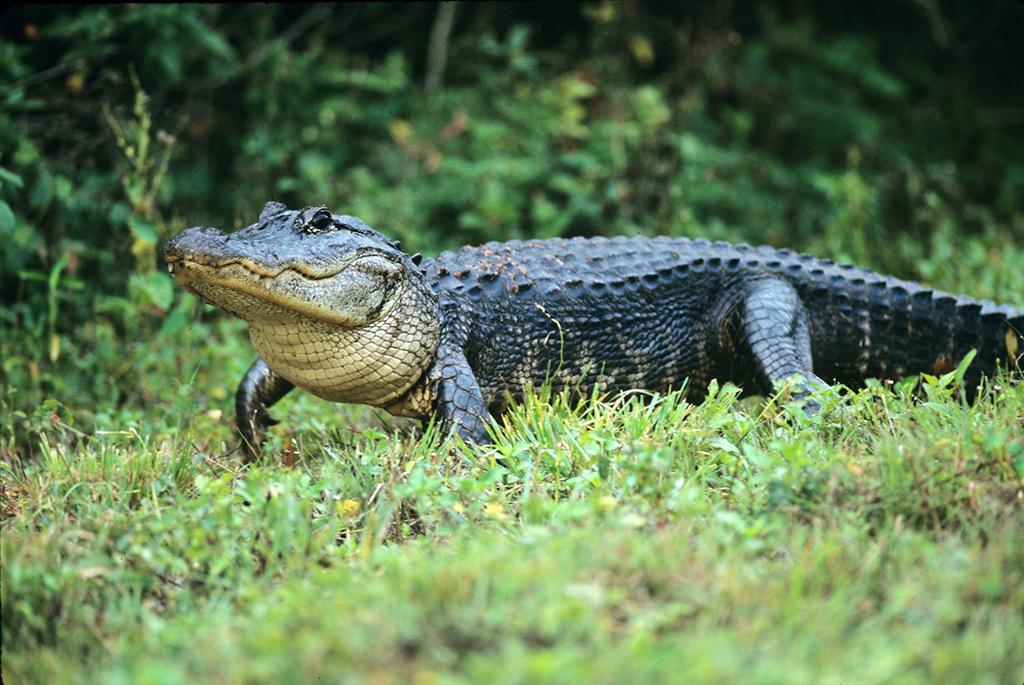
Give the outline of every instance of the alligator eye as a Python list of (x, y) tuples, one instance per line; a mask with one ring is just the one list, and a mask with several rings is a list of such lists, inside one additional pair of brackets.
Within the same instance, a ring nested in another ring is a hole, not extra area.
[(333, 224), (333, 219), (329, 211), (323, 209), (316, 212), (310, 221), (310, 226), (316, 231), (320, 232), (328, 230)]

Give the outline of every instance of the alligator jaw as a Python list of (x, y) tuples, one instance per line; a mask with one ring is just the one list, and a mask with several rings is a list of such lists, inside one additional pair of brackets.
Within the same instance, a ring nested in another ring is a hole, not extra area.
[[(216, 301), (206, 294), (208, 288), (226, 289), (249, 296), (291, 312), (328, 323), (343, 326), (349, 323), (345, 318), (319, 310), (300, 299), (279, 295), (259, 285), (259, 281), (274, 276), (263, 276), (247, 268), (241, 262), (235, 261), (217, 265), (211, 265), (185, 258), (167, 262), (169, 269), (181, 286), (212, 306), (223, 307), (221, 303)], [(234, 267), (251, 275), (255, 279), (239, 278), (239, 273), (229, 275), (224, 272)]]
[(386, 256), (373, 253), (355, 254), (331, 274), (310, 276), (302, 269), (286, 266), (271, 269), (254, 267), (248, 259), (225, 259), (216, 264), (183, 255), (168, 255), (168, 269), (181, 286), (211, 305), (227, 309), (241, 318), (248, 318), (225, 306), (224, 298), (216, 296), (217, 291), (227, 290), (251, 297), (296, 315), (343, 327), (356, 327), (366, 322), (356, 315), (348, 316), (310, 298), (310, 292), (316, 292), (316, 283), (329, 283), (331, 279), (346, 278), (348, 270), (355, 287), (364, 287), (368, 272), (391, 277), (398, 274), (402, 267)]
[(165, 258), (170, 273), (175, 274), (175, 265), (186, 263), (216, 269), (224, 268), (237, 264), (244, 268), (255, 276), (262, 278), (273, 278), (288, 270), (294, 271), (311, 280), (321, 280), (335, 276), (358, 260), (373, 256), (395, 261), (388, 255), (368, 250), (359, 250), (336, 261), (328, 268), (324, 267), (316, 268), (298, 260), (291, 260), (274, 265), (265, 264), (239, 253), (223, 249), (216, 250), (222, 255), (215, 254), (213, 250), (191, 249), (178, 243), (175, 239), (168, 243), (165, 249)]

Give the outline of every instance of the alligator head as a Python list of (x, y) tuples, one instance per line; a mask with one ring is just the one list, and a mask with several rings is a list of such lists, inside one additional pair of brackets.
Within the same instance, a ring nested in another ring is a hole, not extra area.
[(439, 322), (436, 299), (415, 262), (398, 245), (357, 218), (334, 214), (322, 206), (296, 211), (272, 201), (265, 206), (256, 223), (230, 234), (206, 227), (189, 228), (165, 244), (165, 259), (177, 282), (206, 302), (247, 321), (256, 350), (273, 370), (294, 383), (328, 399), (381, 405), (394, 399), (417, 380), (431, 360), (437, 345)]

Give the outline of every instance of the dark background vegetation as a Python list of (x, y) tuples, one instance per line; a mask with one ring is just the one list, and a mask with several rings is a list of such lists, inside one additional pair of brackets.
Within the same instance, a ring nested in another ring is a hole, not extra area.
[(1022, 302), (1024, 224), (1024, 5), (1006, 0), (982, 3), (918, 1), (854, 3), (482, 3), (455, 7), (444, 61), (430, 57), (432, 35), (442, 33), (444, 10), (435, 4), (24, 6), (5, 11), (0, 32), (0, 311), (5, 449), (24, 449), (30, 436), (59, 427), (72, 437), (130, 420), (136, 408), (163, 404), (172, 412), (186, 407), (196, 369), (188, 350), (243, 336), (243, 328), (221, 320), (175, 288), (158, 256), (162, 241), (188, 225), (243, 226), (272, 198), (296, 206), (324, 203), (361, 218), (424, 254), (489, 239), (632, 233), (702, 236), (790, 246), (980, 296)]

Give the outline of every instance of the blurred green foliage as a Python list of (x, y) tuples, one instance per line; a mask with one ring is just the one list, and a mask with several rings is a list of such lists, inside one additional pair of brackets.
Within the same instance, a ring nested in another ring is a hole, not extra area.
[[(206, 424), (168, 440), (139, 429), (72, 447), (43, 438), (36, 458), (0, 463), (3, 489), (0, 606), (4, 682), (131, 683), (433, 682), (440, 683), (822, 683), (1017, 683), (1024, 674), (1024, 517), (1020, 516), (1024, 450), (1019, 423), (1024, 409), (1024, 385), (966, 406), (949, 393), (949, 379), (929, 378), (921, 401), (877, 383), (846, 399), (829, 397), (821, 415), (796, 421), (776, 403), (745, 412), (735, 387), (713, 388), (708, 400), (695, 407), (673, 391), (650, 401), (624, 396), (575, 408), (567, 396), (533, 396), (513, 409), (493, 450), (440, 445), (435, 432), (414, 440), (372, 430), (336, 439), (297, 440), (292, 467), (272, 457), (244, 468), (225, 458)], [(310, 421), (305, 407), (288, 420)], [(460, 466), (441, 471), (446, 458)]]
[(1024, 62), (1022, 8), (1012, 3), (958, 5), (870, 3), (855, 10), (632, 2), (458, 6), (441, 87), (428, 93), (422, 86), (436, 5), (250, 6), (241, 9), (210, 5), (22, 7), (7, 11), (0, 34), (0, 309), (5, 445), (22, 444), (26, 434), (62, 423), (90, 432), (117, 415), (119, 428), (141, 408), (156, 403), (175, 406), (181, 385), (200, 372), (199, 351), (216, 335), (227, 345), (213, 355), (242, 368), (249, 355), (240, 326), (220, 323), (175, 287), (159, 263), (161, 242), (187, 225), (245, 226), (269, 198), (296, 206), (323, 203), (357, 216), (427, 255), (460, 244), (518, 237), (631, 233), (695, 235), (796, 247), (979, 296), (1020, 302), (1024, 291), (1024, 86), (1011, 65)]

